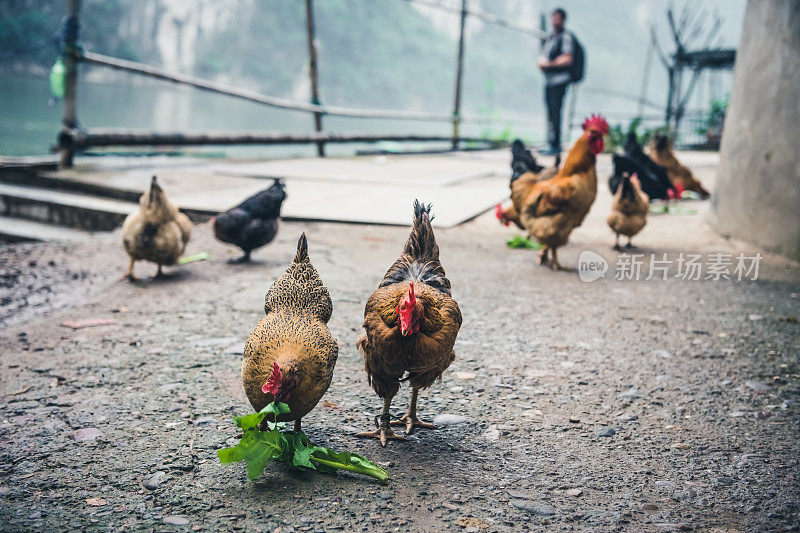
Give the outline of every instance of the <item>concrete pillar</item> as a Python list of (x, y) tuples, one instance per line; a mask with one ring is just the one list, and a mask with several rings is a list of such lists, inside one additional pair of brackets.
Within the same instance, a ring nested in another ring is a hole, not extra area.
[(714, 224), (718, 231), (800, 261), (800, 0), (748, 0), (741, 43), (737, 52), (732, 94), (723, 132), (716, 190), (713, 200)]

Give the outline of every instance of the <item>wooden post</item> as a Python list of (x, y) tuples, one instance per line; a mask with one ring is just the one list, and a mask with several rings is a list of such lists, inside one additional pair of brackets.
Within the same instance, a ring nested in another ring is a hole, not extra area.
[(464, 43), (464, 35), (465, 23), (467, 12), (467, 0), (462, 0), (460, 19), (459, 41), (457, 59), (457, 65), (454, 104), (453, 119), (452, 149), (456, 150), (458, 147), (460, 133), (459, 130), (460, 122), (461, 92), (463, 65)]
[[(78, 54), (77, 45), (79, 30), (79, 22), (80, 0), (67, 0), (67, 17), (64, 32), (64, 45), (65, 87), (63, 109), (62, 125), (65, 130), (71, 130), (77, 128), (77, 76)], [(62, 146), (60, 156), (60, 167), (73, 167), (74, 148), (68, 146)]]
[[(317, 56), (315, 42), (315, 28), (313, 12), (313, 0), (306, 0), (307, 28), (307, 34), (309, 57), (309, 74), (311, 89), (312, 103), (316, 105), (320, 104), (319, 98), (318, 85)], [(314, 114), (315, 132), (322, 132), (322, 113), (317, 111)], [(319, 142), (317, 145), (317, 152), (320, 157), (325, 157), (324, 142)]]

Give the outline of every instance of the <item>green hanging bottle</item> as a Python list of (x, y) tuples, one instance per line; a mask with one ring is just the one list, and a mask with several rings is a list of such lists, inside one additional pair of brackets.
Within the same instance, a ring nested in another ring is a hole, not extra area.
[(50, 73), (49, 78), (51, 93), (54, 98), (60, 99), (64, 97), (65, 91), (65, 67), (62, 59), (60, 56), (54, 64)]

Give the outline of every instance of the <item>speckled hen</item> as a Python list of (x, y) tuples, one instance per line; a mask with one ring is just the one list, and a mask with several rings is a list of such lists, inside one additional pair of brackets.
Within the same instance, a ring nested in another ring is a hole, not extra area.
[[(316, 406), (330, 385), (338, 353), (338, 345), (327, 327), (333, 308), (329, 293), (309, 259), (306, 236), (302, 234), (298, 242), (296, 255), (288, 268), (267, 291), (265, 299), (265, 314), (245, 342), (242, 376), (245, 392), (254, 410), (260, 411), (277, 397), (289, 405), (291, 413), (283, 415), (278, 420), (295, 420), (295, 430), (300, 430), (300, 420)], [(275, 362), (280, 370), (280, 383), (271, 382), (269, 387), (264, 387), (272, 375)], [(269, 389), (278, 393), (264, 392)]]

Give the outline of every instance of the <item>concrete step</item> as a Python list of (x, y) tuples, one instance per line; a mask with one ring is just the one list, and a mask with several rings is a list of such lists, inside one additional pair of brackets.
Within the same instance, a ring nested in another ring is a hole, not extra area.
[(138, 208), (135, 203), (76, 194), (41, 188), (0, 183), (0, 216), (11, 217), (90, 231), (110, 231), (121, 225), (127, 215)]
[(92, 235), (89, 232), (56, 226), (34, 221), (8, 217), (0, 216), (0, 242), (45, 241), (83, 241), (87, 239)]

